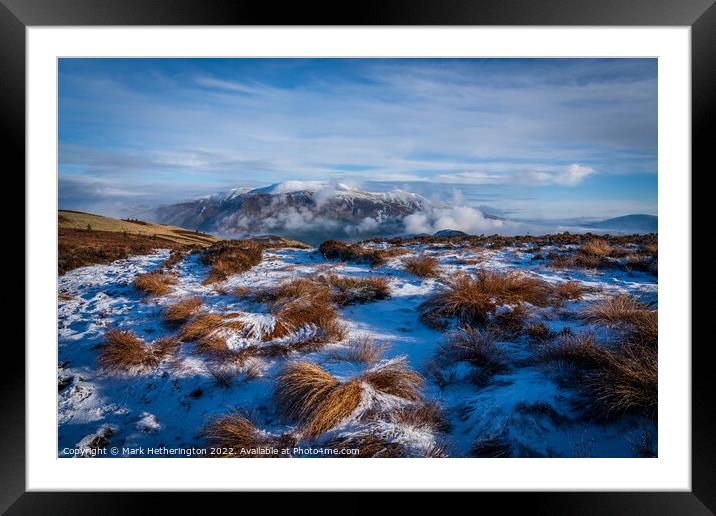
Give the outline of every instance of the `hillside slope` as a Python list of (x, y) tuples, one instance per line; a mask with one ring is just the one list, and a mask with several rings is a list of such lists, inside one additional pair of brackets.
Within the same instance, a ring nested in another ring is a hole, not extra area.
[(169, 249), (186, 251), (205, 247), (219, 240), (211, 235), (189, 231), (182, 228), (139, 221), (122, 220), (93, 214), (64, 210), (58, 210), (58, 268), (59, 274), (87, 265), (108, 263), (135, 255), (150, 253), (157, 249)]
[(67, 210), (58, 210), (58, 227), (68, 229), (87, 230), (89, 225), (92, 231), (99, 231), (120, 233), (165, 239), (181, 244), (206, 246), (220, 239), (204, 233), (200, 233), (175, 226), (165, 225), (131, 219), (119, 219), (82, 212)]

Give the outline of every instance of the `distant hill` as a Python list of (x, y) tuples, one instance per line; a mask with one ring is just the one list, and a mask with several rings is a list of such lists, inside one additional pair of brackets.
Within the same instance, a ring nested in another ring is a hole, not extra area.
[(155, 238), (166, 240), (180, 244), (205, 246), (221, 239), (210, 235), (188, 230), (181, 227), (157, 224), (134, 219), (119, 219), (77, 211), (67, 210), (58, 210), (58, 228), (85, 230), (89, 227), (93, 231), (111, 232)]
[(606, 230), (613, 230), (623, 232), (646, 233), (658, 233), (658, 216), (642, 214), (632, 214), (584, 224), (581, 226), (595, 229)]
[(462, 231), (450, 229), (445, 229), (436, 232), (431, 236), (438, 237), (444, 237), (442, 238), (451, 237), (465, 237), (470, 235)]

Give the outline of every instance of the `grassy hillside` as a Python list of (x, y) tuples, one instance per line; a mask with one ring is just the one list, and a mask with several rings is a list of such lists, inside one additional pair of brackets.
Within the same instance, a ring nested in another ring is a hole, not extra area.
[(204, 248), (220, 240), (213, 236), (184, 229), (178, 227), (161, 225), (137, 220), (123, 220), (75, 211), (61, 210), (58, 213), (58, 270), (60, 274), (82, 266), (101, 263), (108, 263), (134, 255), (151, 253), (154, 249), (167, 248), (179, 251), (188, 251)]
[(88, 213), (66, 210), (58, 210), (58, 227), (62, 229), (88, 230), (88, 226), (93, 231), (98, 231), (136, 235), (172, 241), (181, 244), (205, 246), (220, 240), (215, 237), (204, 233), (200, 233), (177, 227), (157, 224), (138, 220), (118, 219)]
[[(201, 250), (223, 240), (214, 236), (177, 227), (157, 224), (138, 220), (123, 220), (88, 213), (66, 210), (58, 210), (58, 269), (60, 274), (85, 265), (108, 263), (134, 255), (148, 254), (157, 249), (171, 249), (177, 251), (176, 256), (180, 256), (185, 252)], [(308, 244), (272, 235), (256, 237), (252, 239), (265, 248), (310, 248)]]

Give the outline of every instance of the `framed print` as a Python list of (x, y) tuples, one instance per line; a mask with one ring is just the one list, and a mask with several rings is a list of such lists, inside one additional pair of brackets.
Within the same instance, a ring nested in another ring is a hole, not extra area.
[(715, 8), (708, 2), (621, 6), (574, 4), (565, 12), (558, 4), (420, 6), (401, 12), (386, 4), (348, 19), (288, 12), (270, 15), (247, 3), (231, 8), (180, 1), (172, 11), (114, 3), (87, 6), (5, 1), (2, 13), (4, 130), (26, 179), (26, 346), (7, 375), (3, 510), (19, 515), (58, 503), (76, 513), (127, 510), (141, 491), (520, 491), (550, 512), (627, 512), (709, 514), (714, 505), (709, 360), (691, 339), (692, 169), (703, 163), (712, 97)]

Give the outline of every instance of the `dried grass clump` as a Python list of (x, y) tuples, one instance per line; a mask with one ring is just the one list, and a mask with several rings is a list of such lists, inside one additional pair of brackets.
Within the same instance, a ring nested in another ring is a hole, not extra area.
[(561, 282), (554, 285), (555, 293), (555, 298), (562, 300), (577, 300), (581, 299), (586, 291), (586, 289), (580, 282), (574, 281), (564, 281), (566, 282)]
[(618, 294), (614, 296), (592, 304), (587, 309), (582, 312), (581, 316), (586, 322), (614, 327), (632, 324), (639, 324), (645, 318), (651, 317), (654, 311), (650, 310), (649, 305), (641, 302), (629, 295), (625, 294)]
[(351, 339), (344, 349), (336, 350), (331, 353), (331, 357), (335, 360), (357, 363), (370, 364), (376, 363), (382, 358), (387, 346), (383, 343), (379, 343), (372, 337), (368, 335), (361, 335)]
[(436, 277), (440, 274), (438, 269), (439, 261), (434, 257), (423, 255), (416, 257), (410, 257), (403, 259), (403, 263), (405, 270), (414, 275), (421, 278), (432, 277)]
[(190, 318), (199, 310), (203, 303), (202, 298), (195, 296), (191, 296), (182, 299), (176, 303), (166, 308), (163, 313), (164, 321), (170, 325), (175, 325), (186, 322)]
[(595, 335), (591, 333), (576, 334), (564, 335), (545, 345), (538, 350), (537, 355), (538, 360), (545, 362), (553, 362), (557, 361), (581, 368), (592, 368), (597, 367), (606, 360), (607, 350), (597, 343)]
[(497, 307), (503, 305), (515, 305), (526, 302), (539, 307), (547, 306), (555, 301), (550, 284), (536, 277), (515, 271), (502, 272), (482, 270), (473, 275), (459, 273), (450, 278), (445, 286), (419, 306), (421, 320), (429, 326), (437, 328), (446, 328), (447, 319), (454, 318), (462, 323), (484, 325), (495, 312)]
[(176, 277), (172, 274), (159, 271), (153, 271), (148, 273), (138, 275), (135, 279), (133, 284), (135, 289), (150, 295), (157, 296), (166, 295), (172, 291), (171, 285), (175, 285), (177, 281)]
[(307, 436), (314, 437), (334, 427), (351, 415), (361, 402), (363, 391), (360, 382), (354, 379), (342, 384), (337, 379), (314, 363), (306, 362), (291, 362), (276, 376), (275, 397), (278, 405), (288, 418), (299, 421), (303, 426), (303, 430)]
[(386, 254), (384, 251), (376, 249), (367, 249), (357, 244), (347, 244), (334, 240), (329, 240), (324, 242), (319, 246), (319, 250), (323, 257), (327, 259), (337, 259), (344, 262), (349, 261), (369, 263), (373, 267), (381, 265), (385, 262)]
[(265, 338), (271, 339), (284, 337), (306, 326), (312, 326), (318, 329), (318, 333), (324, 341), (335, 340), (341, 340), (345, 334), (345, 328), (337, 321), (338, 313), (330, 300), (328, 292), (324, 290), (298, 298), (273, 304), (270, 311), (276, 319), (273, 332)]
[(526, 333), (529, 338), (534, 341), (540, 342), (548, 340), (554, 337), (555, 335), (545, 323), (540, 321), (536, 323), (530, 324), (526, 329)]
[(421, 395), (419, 390), (423, 384), (423, 380), (421, 376), (409, 368), (405, 357), (401, 356), (379, 365), (366, 371), (361, 375), (360, 379), (371, 386), (374, 389), (382, 393), (413, 401), (421, 399)]
[(607, 241), (600, 239), (593, 239), (579, 246), (579, 252), (585, 255), (590, 256), (605, 257), (609, 256), (612, 252), (612, 247)]
[(656, 418), (658, 403), (658, 357), (655, 349), (635, 346), (626, 346), (609, 354), (609, 360), (589, 377), (588, 384), (597, 412), (597, 417), (607, 419), (629, 412), (638, 412), (652, 418)]
[(203, 431), (203, 435), (207, 441), (207, 447), (221, 452), (221, 455), (226, 457), (257, 458), (287, 457), (290, 455), (280, 453), (284, 449), (291, 448), (296, 444), (297, 440), (289, 434), (284, 434), (277, 436), (258, 429), (249, 419), (237, 412), (215, 417), (206, 425)]
[(203, 284), (209, 284), (227, 279), (229, 276), (245, 272), (261, 262), (263, 255), (263, 246), (258, 242), (251, 240), (228, 240), (215, 243), (205, 250), (201, 258), (202, 263), (211, 267), (208, 275)]
[(444, 415), (442, 408), (435, 402), (426, 402), (419, 404), (415, 404), (397, 409), (391, 414), (391, 418), (395, 423), (416, 429), (425, 430), (432, 432), (445, 432), (449, 430), (450, 425)]
[(346, 436), (339, 437), (329, 440), (326, 444), (327, 447), (342, 451), (353, 450), (357, 450), (357, 453), (342, 453), (336, 456), (343, 458), (390, 458), (407, 457), (404, 445), (396, 442), (391, 442), (378, 435), (371, 433), (359, 433)]
[(297, 278), (281, 282), (278, 286), (260, 289), (255, 293), (255, 297), (258, 302), (265, 303), (276, 303), (313, 296), (328, 296), (327, 288), (308, 278)]
[(475, 367), (479, 368), (485, 378), (505, 371), (507, 367), (504, 353), (496, 344), (490, 333), (470, 326), (463, 326), (449, 334), (447, 341), (440, 345), (436, 353), (436, 363), (440, 366), (446, 366), (459, 362), (466, 362)]
[(523, 333), (526, 324), (531, 314), (524, 304), (520, 303), (508, 310), (500, 311), (496, 313), (494, 319), (496, 330), (500, 333), (506, 336), (517, 336)]
[(656, 258), (649, 256), (634, 254), (629, 254), (625, 258), (623, 267), (625, 271), (630, 271), (653, 272), (654, 263), (657, 263)]
[(416, 400), (421, 397), (418, 390), (422, 383), (421, 377), (406, 366), (404, 357), (380, 365), (356, 377), (342, 382), (314, 363), (298, 361), (287, 364), (277, 377), (274, 394), (277, 404), (283, 413), (290, 419), (298, 421), (302, 426), (302, 431), (309, 437), (315, 437), (335, 427), (348, 418), (359, 406), (363, 399), (366, 385), (383, 394), (395, 396), (408, 400)]
[(344, 306), (357, 303), (365, 303), (373, 301), (386, 299), (390, 297), (390, 292), (389, 281), (385, 278), (376, 276), (374, 277), (359, 277), (339, 276), (335, 274), (320, 274), (315, 277), (315, 281), (319, 284), (328, 287), (330, 291), (331, 300), (339, 306)]
[[(197, 315), (192, 318), (181, 327), (178, 336), (183, 341), (196, 341), (202, 339), (208, 338), (226, 325), (225, 316), (215, 313), (205, 313)], [(231, 327), (239, 331), (243, 326), (240, 321), (232, 321)]]
[(589, 414), (598, 419), (608, 420), (628, 412), (636, 412), (651, 418), (656, 418), (658, 395), (658, 357), (656, 347), (633, 344), (627, 340), (608, 346), (598, 344), (594, 336), (590, 334), (563, 336), (550, 345), (544, 347), (537, 355), (542, 362), (560, 362), (576, 369), (576, 374), (572, 376), (577, 388), (582, 391), (584, 398), (583, 402)]
[(148, 369), (156, 367), (161, 361), (174, 353), (178, 345), (178, 340), (168, 337), (159, 339), (152, 345), (148, 344), (130, 331), (109, 330), (105, 336), (101, 353), (98, 359), (100, 366), (109, 371), (129, 370), (133, 368)]

